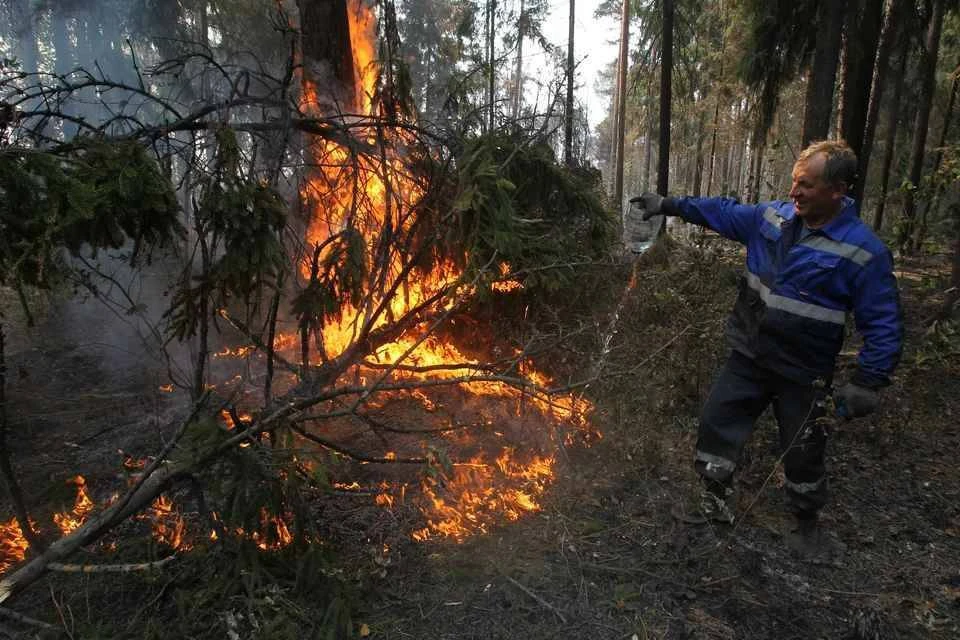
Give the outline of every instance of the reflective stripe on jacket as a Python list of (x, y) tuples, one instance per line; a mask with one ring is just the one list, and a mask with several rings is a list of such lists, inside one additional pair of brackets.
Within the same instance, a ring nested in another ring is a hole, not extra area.
[(803, 227), (792, 202), (777, 201), (746, 206), (727, 198), (676, 198), (670, 203), (684, 220), (706, 227), (747, 246), (746, 272), (740, 282), (740, 292), (727, 324), (726, 336), (732, 347), (762, 365), (805, 385), (819, 378), (830, 381), (843, 341), (847, 314), (853, 312), (856, 328), (865, 341), (858, 357), (858, 370), (852, 381), (862, 386), (875, 388), (887, 385), (901, 354), (903, 334), (902, 316), (891, 253), (870, 228), (859, 219), (853, 199), (845, 198), (840, 214), (828, 224), (800, 239)]

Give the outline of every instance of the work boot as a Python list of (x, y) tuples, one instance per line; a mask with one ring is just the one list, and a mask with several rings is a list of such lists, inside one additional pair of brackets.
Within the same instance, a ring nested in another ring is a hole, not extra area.
[(798, 516), (794, 527), (786, 536), (786, 543), (789, 549), (801, 560), (817, 564), (839, 565), (847, 547), (832, 534), (827, 532), (819, 524), (818, 519), (815, 514), (811, 516)]
[(684, 523), (698, 525), (711, 523), (732, 524), (735, 518), (733, 511), (724, 495), (718, 495), (718, 492), (705, 488), (700, 493), (698, 499), (691, 505), (676, 504), (671, 512), (674, 518)]

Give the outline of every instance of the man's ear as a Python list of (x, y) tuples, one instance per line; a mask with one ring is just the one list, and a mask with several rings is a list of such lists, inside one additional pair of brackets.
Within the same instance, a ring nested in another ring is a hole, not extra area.
[(833, 191), (833, 199), (839, 201), (848, 195), (850, 187), (845, 181), (839, 181), (835, 183)]

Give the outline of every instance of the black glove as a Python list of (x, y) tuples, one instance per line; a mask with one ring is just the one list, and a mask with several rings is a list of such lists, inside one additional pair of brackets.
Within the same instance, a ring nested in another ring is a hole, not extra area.
[(837, 391), (834, 395), (838, 415), (849, 419), (866, 416), (877, 410), (879, 403), (879, 395), (877, 391), (850, 383), (847, 383)]
[(656, 215), (668, 215), (663, 210), (663, 202), (665, 198), (655, 193), (648, 192), (630, 199), (630, 205), (636, 204), (638, 208), (642, 210), (641, 220), (645, 221)]

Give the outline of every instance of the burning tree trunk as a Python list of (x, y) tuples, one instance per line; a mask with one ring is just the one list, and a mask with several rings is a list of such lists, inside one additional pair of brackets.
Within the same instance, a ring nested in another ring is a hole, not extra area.
[(352, 108), (357, 102), (357, 91), (354, 60), (351, 45), (347, 0), (298, 0), (297, 5), (300, 13), (301, 47), (303, 58), (304, 80), (316, 87), (322, 87), (329, 91), (329, 95), (342, 105)]

